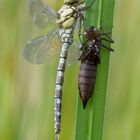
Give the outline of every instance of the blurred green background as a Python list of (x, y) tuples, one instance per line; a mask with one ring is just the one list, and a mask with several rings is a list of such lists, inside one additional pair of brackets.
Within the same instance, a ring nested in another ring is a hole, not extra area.
[[(55, 63), (40, 66), (28, 63), (22, 56), (22, 51), (27, 41), (34, 37), (39, 35), (44, 31), (37, 29), (33, 23), (29, 14), (28, 5), (28, 1), (20, 0), (1, 0), (0, 3), (0, 140), (54, 140), (53, 115), (53, 94), (55, 85), (55, 81), (57, 65), (57, 58)], [(139, 46), (140, 30), (139, 26), (140, 24), (140, 0), (116, 0), (114, 19), (113, 38), (116, 43), (112, 46), (115, 50), (115, 52), (111, 54), (110, 63), (107, 97), (104, 127), (103, 140), (140, 140), (140, 114), (139, 110), (140, 104), (140, 69), (140, 50)], [(62, 115), (62, 129), (61, 140), (74, 140), (74, 129), (76, 106), (78, 93), (77, 86), (78, 65), (74, 66), (66, 69), (63, 100)], [(57, 10), (59, 9), (63, 1), (58, 1), (46, 0), (47, 3)]]

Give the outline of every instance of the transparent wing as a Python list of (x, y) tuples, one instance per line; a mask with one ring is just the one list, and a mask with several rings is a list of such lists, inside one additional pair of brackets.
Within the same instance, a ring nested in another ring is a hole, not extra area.
[(79, 24), (81, 24), (79, 19), (78, 18), (77, 22), (76, 26), (75, 26), (73, 38), (73, 42), (69, 49), (67, 62), (68, 66), (71, 66), (77, 63), (79, 58), (80, 58), (80, 56), (82, 52), (80, 50), (81, 45), (79, 37), (79, 31), (81, 27), (81, 25)]
[(71, 66), (77, 63), (79, 58), (80, 58), (81, 54), (80, 47), (80, 43), (76, 42), (78, 41), (73, 41), (73, 42), (69, 49), (67, 61), (67, 65), (70, 66)]
[(57, 35), (59, 30), (58, 29), (54, 31), (48, 34), (49, 35), (40, 36), (28, 42), (23, 52), (23, 54), (27, 61), (29, 61), (31, 63), (37, 64), (41, 64), (45, 63), (45, 62), (50, 60), (58, 55), (59, 55), (61, 47), (59, 40)]
[(32, 17), (34, 23), (38, 26), (42, 28), (43, 28), (49, 25), (56, 27), (57, 26), (56, 21), (57, 17), (57, 13), (50, 7), (48, 5), (44, 5), (40, 0), (29, 0), (29, 3), (30, 13)]

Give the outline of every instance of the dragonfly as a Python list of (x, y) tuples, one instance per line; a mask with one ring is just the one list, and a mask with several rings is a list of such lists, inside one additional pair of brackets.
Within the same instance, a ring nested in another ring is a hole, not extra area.
[(82, 45), (83, 52), (79, 59), (81, 61), (79, 73), (78, 79), (78, 83), (79, 93), (83, 103), (83, 108), (85, 109), (87, 103), (93, 92), (95, 85), (96, 81), (97, 65), (100, 64), (100, 51), (102, 47), (108, 50), (109, 51), (114, 51), (111, 47), (105, 46), (102, 42), (103, 40), (110, 43), (114, 43), (114, 41), (107, 35), (112, 33), (110, 32), (105, 32), (98, 29), (93, 26), (89, 26), (85, 31), (86, 32), (81, 33), (86, 39), (84, 43)]
[[(61, 113), (62, 91), (64, 80), (64, 76), (65, 68), (67, 61), (68, 52), (69, 48), (72, 49), (72, 52), (73, 54), (71, 58), (73, 62), (75, 58), (76, 58), (76, 62), (79, 59), (75, 57), (79, 55), (79, 45), (77, 41), (73, 39), (75, 29), (77, 26), (77, 35), (82, 25), (84, 19), (83, 12), (92, 6), (95, 0), (90, 4), (91, 5), (85, 6), (83, 5), (85, 1), (86, 0), (64, 0), (64, 4), (57, 13), (55, 10), (51, 8), (51, 7), (39, 0), (29, 0), (30, 13), (32, 17), (33, 22), (38, 26), (42, 28), (46, 28), (50, 31), (45, 35), (39, 36), (35, 38), (28, 42), (24, 50), (24, 56), (29, 62), (37, 64), (42, 64), (48, 61), (60, 54), (59, 59), (57, 71), (56, 82), (54, 97), (54, 120), (55, 136), (55, 140), (58, 140), (59, 138), (60, 133), (61, 129)], [(62, 43), (60, 48), (58, 44)]]

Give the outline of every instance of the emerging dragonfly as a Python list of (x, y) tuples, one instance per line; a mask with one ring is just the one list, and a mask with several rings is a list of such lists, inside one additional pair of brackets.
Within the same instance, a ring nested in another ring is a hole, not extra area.
[[(81, 34), (84, 35), (86, 39), (86, 40), (82, 47), (83, 48), (83, 52), (79, 59), (81, 62), (79, 74), (78, 85), (80, 96), (83, 102), (83, 108), (85, 108), (87, 103), (87, 102), (92, 94), (94, 89), (96, 80), (96, 76), (97, 64), (100, 64), (100, 51), (102, 47), (103, 47), (110, 51), (114, 51), (113, 49), (102, 44), (102, 40), (112, 43), (114, 43), (114, 41), (107, 35), (111, 33), (112, 32), (104, 32), (100, 30), (95, 28), (94, 26), (89, 26), (84, 33)], [(86, 45), (86, 49), (84, 49), (85, 47)]]
[(57, 37), (59, 39), (62, 45), (61, 48), (60, 58), (57, 70), (56, 84), (55, 91), (55, 96), (54, 101), (55, 99), (54, 112), (54, 123), (56, 138), (56, 140), (59, 139), (60, 130), (61, 128), (61, 108), (62, 92), (62, 88), (64, 80), (64, 74), (66, 62), (68, 51), (69, 46), (73, 43), (74, 46), (77, 46), (77, 42), (73, 41), (73, 33), (78, 20), (80, 24), (79, 28), (80, 27), (81, 27), (83, 16), (82, 12), (87, 9), (90, 8), (94, 1), (88, 6), (82, 6), (85, 0), (64, 0), (64, 4), (61, 9), (57, 13), (51, 8), (47, 5), (45, 5), (39, 0), (29, 0), (30, 8), (30, 12), (35, 23), (37, 25), (40, 27), (45, 27), (52, 28), (52, 30), (46, 35), (40, 36), (30, 41), (29, 41), (24, 50), (24, 56), (28, 61), (32, 63), (39, 64), (45, 63), (48, 59), (52, 59), (53, 55), (56, 56), (56, 54), (59, 50), (59, 48), (55, 41)]

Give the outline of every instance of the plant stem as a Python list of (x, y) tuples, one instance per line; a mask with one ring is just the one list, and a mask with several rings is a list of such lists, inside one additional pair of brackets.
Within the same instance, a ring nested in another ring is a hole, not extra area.
[[(102, 48), (101, 53), (101, 63), (102, 64), (98, 65), (97, 71), (96, 86), (94, 90), (94, 94), (88, 102), (87, 106), (85, 110), (83, 109), (82, 104), (80, 97), (78, 97), (77, 117), (76, 120), (76, 127), (75, 140), (102, 140), (103, 126), (104, 115), (105, 109), (106, 92), (107, 88), (108, 71), (109, 63), (109, 59), (110, 53)], [(107, 32), (112, 30), (113, 19), (114, 7), (114, 1), (116, 0), (96, 0), (94, 4), (90, 9), (85, 12), (85, 22), (84, 24), (85, 28), (89, 26), (93, 25), (97, 27), (101, 27)], [(93, 0), (86, 0), (86, 5), (90, 4)], [(105, 45), (109, 46), (110, 45), (109, 43), (105, 44)]]

